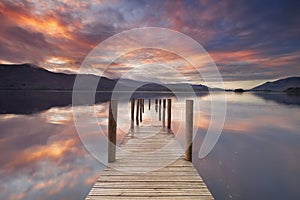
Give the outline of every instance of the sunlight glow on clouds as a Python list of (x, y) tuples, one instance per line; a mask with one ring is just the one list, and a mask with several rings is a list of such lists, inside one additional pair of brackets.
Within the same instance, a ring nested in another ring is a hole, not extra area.
[(53, 57), (47, 60), (48, 63), (61, 65), (62, 64), (66, 64), (66, 61), (63, 60), (59, 58)]
[[(117, 33), (134, 28), (150, 26), (167, 28), (182, 32), (199, 42), (208, 52), (215, 61), (226, 82), (237, 82), (241, 86), (245, 86), (242, 81), (261, 81), (299, 74), (300, 50), (300, 40), (299, 15), (300, 3), (296, 1), (285, 1), (275, 0), (270, 2), (266, 0), (262, 1), (257, 0), (251, 1), (209, 1), (203, 0), (185, 1), (167, 0), (162, 2), (157, 0), (149, 1), (139, 0), (135, 1), (103, 0), (76, 1), (66, 0), (49, 1), (35, 0), (23, 0), (19, 1), (5, 0), (0, 2), (0, 63), (33, 63), (53, 71), (72, 73), (76, 72), (85, 57), (98, 43)], [(130, 65), (144, 58), (133, 55), (124, 66), (119, 65), (120, 70), (125, 69)], [(148, 62), (157, 63), (155, 55), (151, 58), (145, 58)], [(120, 47), (114, 46), (108, 54), (117, 52)], [(188, 67), (185, 67), (183, 72), (188, 74)], [(165, 60), (159, 62), (169, 62), (167, 56)], [(90, 73), (97, 73), (97, 70), (91, 70)], [(190, 80), (195, 78), (191, 75)]]

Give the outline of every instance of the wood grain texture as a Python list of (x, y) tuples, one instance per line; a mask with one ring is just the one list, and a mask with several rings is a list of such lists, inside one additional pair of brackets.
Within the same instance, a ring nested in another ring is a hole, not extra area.
[(103, 171), (86, 198), (86, 200), (115, 199), (125, 200), (132, 199), (166, 199), (197, 199), (210, 200), (214, 199), (203, 180), (197, 172), (192, 163), (184, 160), (184, 151), (175, 138), (173, 133), (169, 129), (161, 127), (161, 122), (157, 122), (160, 124), (153, 124), (150, 126), (142, 125), (129, 132), (122, 143), (117, 150), (116, 161), (108, 164), (107, 168)]

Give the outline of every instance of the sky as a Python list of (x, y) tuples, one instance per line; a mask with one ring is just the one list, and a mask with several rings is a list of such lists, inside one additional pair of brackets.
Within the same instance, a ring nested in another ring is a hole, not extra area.
[[(148, 1), (138, 0), (134, 1), (102, 0), (75, 1), (69, 0), (47, 1), (43, 0), (1, 0), (0, 5), (0, 63), (32, 63), (52, 71), (70, 73), (77, 73), (80, 66), (87, 55), (100, 43), (114, 35), (131, 29), (145, 27), (158, 27), (171, 29), (184, 34), (201, 44), (216, 64), (222, 76), (226, 88), (250, 88), (268, 80), (273, 80), (290, 76), (300, 75), (300, 2), (290, 0), (244, 0), (236, 1), (232, 0), (224, 1), (211, 0), (187, 1), (168, 0), (164, 1)], [(141, 51), (131, 52), (122, 56), (114, 63), (112, 72), (107, 74), (111, 78), (115, 78), (142, 59), (147, 58), (149, 62), (153, 64), (173, 62), (179, 57), (170, 53), (150, 49)], [(184, 76), (193, 83), (201, 84), (203, 80), (198, 80), (194, 77), (189, 63), (181, 60), (182, 65), (177, 67), (184, 72)], [(97, 74), (97, 69), (103, 66), (96, 66), (91, 72)], [(194, 56), (200, 56), (196, 52), (192, 52)], [(116, 46), (116, 53), (121, 46)], [(210, 86), (214, 83), (204, 83)], [(135, 38), (141, 40), (146, 38)]]

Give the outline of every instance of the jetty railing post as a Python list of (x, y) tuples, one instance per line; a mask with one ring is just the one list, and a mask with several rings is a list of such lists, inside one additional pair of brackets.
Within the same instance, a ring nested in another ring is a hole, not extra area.
[(161, 99), (159, 99), (159, 121), (161, 121)]
[(170, 129), (171, 129), (171, 108), (172, 102), (171, 104), (171, 99), (168, 99), (167, 105), (168, 103), (168, 109), (167, 107), (168, 112), (167, 115), (168, 113), (167, 124), (167, 128)]
[(136, 125), (139, 126), (139, 109), (140, 111), (139, 105), (140, 107), (139, 103), (139, 99), (135, 100), (137, 101), (136, 104), (137, 102), (136, 111)]
[(131, 99), (131, 129), (134, 129), (134, 111), (135, 103), (135, 99)]
[(108, 162), (114, 162), (116, 157), (116, 139), (117, 121), (117, 112), (118, 104), (117, 100), (111, 100), (109, 103), (109, 111), (108, 130)]
[(139, 99), (140, 105), (140, 122), (144, 121), (143, 120), (142, 113), (143, 115), (143, 100), (141, 99)]
[(186, 100), (186, 142), (185, 157), (187, 161), (191, 161), (192, 163), (192, 149), (193, 131), (193, 100)]
[(165, 123), (166, 111), (166, 99), (163, 99), (163, 109), (162, 122), (163, 127), (165, 127)]

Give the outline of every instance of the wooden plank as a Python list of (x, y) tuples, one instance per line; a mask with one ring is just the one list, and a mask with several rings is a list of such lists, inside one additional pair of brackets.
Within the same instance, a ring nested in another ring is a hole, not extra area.
[[(106, 200), (117, 199), (115, 198), (122, 200), (129, 200), (127, 199), (134, 200), (143, 200), (147, 199), (156, 200), (186, 200), (185, 196), (177, 196), (167, 195), (169, 196), (165, 196), (147, 197), (127, 196), (121, 196), (115, 197), (117, 196), (89, 196), (85, 199), (88, 200)], [(188, 200), (212, 200), (215, 199), (211, 196), (190, 196), (189, 195)]]
[(197, 199), (210, 200), (214, 199), (204, 182), (194, 167), (192, 163), (185, 160), (184, 151), (176, 140), (171, 131), (159, 127), (142, 125), (132, 130), (133, 134), (125, 137), (123, 143), (117, 148), (116, 161), (108, 164), (107, 168), (103, 171), (86, 198), (86, 200), (115, 199), (167, 199)]
[(145, 181), (143, 182), (131, 181), (129, 185), (128, 182), (111, 181), (109, 182), (96, 182), (93, 188), (120, 188), (131, 189), (140, 188), (144, 189), (151, 188), (161, 189), (172, 188), (206, 188), (206, 185), (204, 184), (196, 184), (193, 182), (185, 182), (183, 185), (182, 182), (172, 182), (174, 181), (166, 182), (161, 182), (157, 181), (149, 182)]
[(169, 189), (157, 189), (153, 188), (149, 189), (137, 189), (131, 190), (133, 189), (108, 188), (104, 189), (94, 188), (90, 191), (90, 196), (96, 195), (97, 196), (127, 196), (129, 195), (134, 196), (132, 195), (139, 196), (145, 196), (146, 193), (148, 197), (149, 196), (153, 196), (170, 195), (176, 195), (195, 196), (206, 195), (210, 195), (209, 191), (206, 190), (206, 188), (197, 188), (199, 189), (189, 188)]

